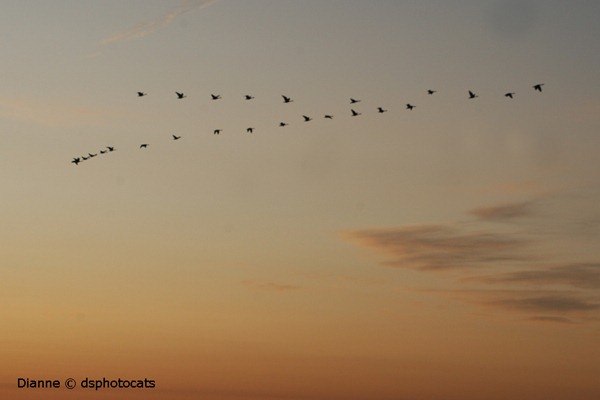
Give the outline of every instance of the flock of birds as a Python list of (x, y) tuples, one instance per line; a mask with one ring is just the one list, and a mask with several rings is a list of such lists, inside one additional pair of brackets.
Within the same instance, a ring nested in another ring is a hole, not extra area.
[[(113, 146), (107, 146), (96, 153), (88, 153), (87, 155), (75, 157), (71, 161), (74, 165), (78, 165), (82, 162), (88, 160), (97, 156), (112, 152), (117, 149)], [(474, 92), (468, 89), (468, 99), (474, 99), (480, 96)], [(282, 94), (283, 103), (290, 103), (294, 101), (291, 97)], [(543, 83), (539, 83), (532, 86), (535, 91), (542, 92)], [(188, 98), (183, 92), (174, 92), (179, 100)], [(355, 117), (363, 114), (351, 108), (350, 116)], [(508, 92), (503, 95), (507, 98), (513, 99), (516, 92)], [(406, 110), (412, 111), (416, 106), (408, 102), (405, 107)], [(217, 100), (222, 99), (219, 94), (211, 94), (211, 100)], [(308, 122), (314, 120), (310, 116), (302, 115), (304, 122)], [(434, 95), (438, 91), (431, 89), (427, 89), (427, 95)], [(360, 99), (350, 98), (350, 104), (360, 103)], [(377, 113), (384, 113), (388, 111), (382, 107), (377, 107)], [(149, 143), (141, 143), (139, 149), (145, 149), (149, 147)], [(137, 97), (142, 97), (147, 96), (147, 92), (137, 92)], [(245, 100), (253, 100), (254, 96), (245, 94), (244, 97)], [(253, 133), (255, 128), (250, 127), (246, 128), (246, 133)], [(183, 137), (172, 134), (172, 140), (176, 141)], [(214, 129), (213, 134), (217, 135), (221, 133), (222, 129)], [(279, 122), (279, 127), (284, 127), (288, 125), (288, 122)], [(324, 119), (333, 119), (333, 115), (329, 114), (325, 114)]]

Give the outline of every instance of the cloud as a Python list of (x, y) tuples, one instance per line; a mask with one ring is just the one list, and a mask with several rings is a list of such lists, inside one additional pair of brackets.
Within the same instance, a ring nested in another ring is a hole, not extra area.
[(376, 229), (360, 230), (345, 232), (343, 236), (363, 246), (374, 249), (393, 257), (393, 259), (382, 263), (385, 265), (422, 270), (442, 270), (480, 267), (510, 263), (530, 261), (531, 257), (524, 252), (530, 241), (524, 238), (513, 235), (480, 231), (470, 232), (457, 226), (445, 225), (419, 225), (386, 229)]
[(546, 285), (551, 284), (566, 285), (583, 289), (600, 289), (600, 263), (578, 263), (551, 267), (546, 269), (530, 270), (479, 277), (469, 278), (468, 280), (494, 284), (503, 283), (514, 284)]
[(517, 310), (521, 311), (536, 312), (554, 312), (561, 313), (584, 312), (599, 310), (600, 304), (593, 302), (571, 295), (560, 293), (551, 295), (547, 294), (546, 295), (516, 298), (501, 299), (489, 302), (488, 305)]
[(206, 7), (217, 2), (219, 0), (186, 0), (182, 4), (163, 15), (153, 20), (140, 22), (129, 29), (112, 35), (102, 40), (100, 44), (104, 46), (123, 41), (137, 39), (147, 36), (169, 25), (178, 17), (193, 10)]
[(469, 214), (473, 215), (482, 220), (498, 222), (531, 216), (534, 214), (533, 209), (533, 201), (526, 201), (528, 202), (511, 203), (487, 207), (480, 207), (469, 211)]

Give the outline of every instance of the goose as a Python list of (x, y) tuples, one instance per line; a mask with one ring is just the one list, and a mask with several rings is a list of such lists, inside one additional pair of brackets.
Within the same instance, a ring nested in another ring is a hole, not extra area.
[(358, 112), (357, 112), (353, 109), (351, 109), (352, 116), (357, 116), (362, 114)]
[(438, 91), (434, 90), (428, 89), (430, 90), (427, 90), (428, 95), (432, 95)]
[(474, 93), (473, 92), (469, 90), (468, 92), (469, 94), (469, 99), (473, 99), (477, 97), (480, 97)]
[(184, 93), (176, 92), (175, 92), (178, 97), (178, 99), (182, 99), (187, 97)]
[(387, 112), (387, 110), (382, 108), (383, 107), (378, 107), (378, 112), (381, 113)]
[(137, 93), (138, 97), (142, 97), (147, 95), (148, 94), (144, 92), (140, 92), (138, 91)]
[(78, 157), (74, 157), (72, 161), (70, 162), (73, 163), (76, 165), (78, 165), (81, 161), (82, 160)]
[(408, 110), (412, 110), (417, 106), (412, 105), (409, 103), (406, 104), (406, 109)]
[(217, 135), (221, 133), (222, 130), (220, 129), (215, 129), (213, 132), (213, 134)]
[(312, 120), (313, 119), (308, 116), (304, 115), (302, 117), (304, 118), (304, 122), (308, 122)]
[(362, 100), (351, 98), (350, 99), (350, 104), (354, 104), (359, 102)]
[(246, 132), (249, 133), (253, 133), (254, 128), (250, 127), (246, 129)]
[(284, 122), (280, 122), (279, 125), (279, 127), (284, 127), (290, 124)]
[(512, 99), (515, 93), (516, 92), (507, 92), (504, 96), (508, 98), (511, 98)]
[(99, 152), (100, 154), (104, 154), (108, 151), (106, 150), (100, 150)]
[(148, 146), (148, 144), (146, 143), (142, 143), (144, 144), (141, 144), (139, 148), (141, 149), (143, 148), (147, 148)]
[(284, 95), (282, 95), (284, 103), (289, 103), (294, 101), (291, 98)]
[(172, 134), (173, 140), (178, 140), (182, 137), (181, 136), (177, 136), (173, 134), (173, 136)]
[(96, 154), (88, 153), (89, 158), (93, 158), (93, 157), (97, 156), (97, 152)]
[(221, 96), (217, 94), (218, 95), (211, 94), (211, 96), (212, 100), (216, 100), (221, 99)]
[(108, 151), (110, 152), (115, 151), (115, 148), (110, 146), (107, 146)]
[(543, 83), (539, 84), (535, 84), (537, 85), (532, 86), (535, 91), (543, 92), (542, 91), (542, 86), (545, 84)]
[(245, 96), (245, 100), (250, 100), (254, 99), (254, 97), (250, 95), (245, 95), (244, 98)]

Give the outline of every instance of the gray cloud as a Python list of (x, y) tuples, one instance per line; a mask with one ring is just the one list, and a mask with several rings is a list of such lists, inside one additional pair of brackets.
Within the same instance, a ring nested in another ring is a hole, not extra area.
[(427, 270), (459, 269), (528, 261), (532, 258), (523, 252), (530, 243), (527, 239), (511, 235), (479, 231), (471, 232), (453, 226), (439, 225), (423, 225), (388, 229), (376, 229), (345, 232), (345, 237), (358, 243), (363, 246), (372, 248), (391, 256), (395, 259), (382, 263), (386, 265), (407, 268)]
[(473, 215), (482, 220), (500, 222), (525, 217), (532, 216), (534, 213), (532, 200), (526, 202), (512, 203), (494, 206), (476, 208), (470, 211), (469, 214)]
[(600, 289), (600, 263), (579, 263), (553, 267), (545, 269), (520, 271), (481, 277), (476, 277), (465, 279), (467, 280), (476, 281), (493, 284), (499, 283), (545, 285), (552, 284), (566, 285), (584, 289)]

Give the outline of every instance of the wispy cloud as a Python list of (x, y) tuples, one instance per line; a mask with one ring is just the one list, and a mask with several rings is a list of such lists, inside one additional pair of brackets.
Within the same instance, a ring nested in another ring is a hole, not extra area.
[(383, 229), (360, 230), (345, 232), (343, 236), (362, 245), (377, 250), (394, 258), (382, 263), (391, 266), (415, 269), (430, 270), (462, 269), (507, 263), (522, 262), (531, 260), (531, 256), (522, 252), (529, 243), (529, 239), (506, 234), (483, 231), (470, 232), (457, 225), (418, 225), (414, 226)]
[(525, 202), (511, 203), (485, 207), (481, 207), (473, 209), (469, 213), (483, 220), (499, 222), (531, 216), (533, 215), (533, 201), (527, 201)]
[(191, 11), (211, 5), (217, 2), (219, 0), (188, 0), (183, 2), (177, 7), (162, 15), (155, 19), (147, 21), (143, 21), (126, 30), (114, 34), (104, 39), (99, 43), (103, 46), (108, 45), (123, 41), (129, 40), (140, 39), (168, 26), (178, 17)]

